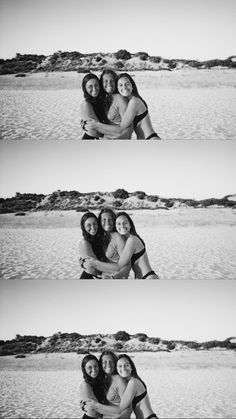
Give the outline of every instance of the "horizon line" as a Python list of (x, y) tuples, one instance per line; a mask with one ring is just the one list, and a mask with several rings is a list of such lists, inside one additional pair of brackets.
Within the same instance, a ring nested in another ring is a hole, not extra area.
[(57, 53), (72, 53), (74, 52), (79, 53), (85, 56), (93, 55), (98, 54), (116, 54), (118, 51), (123, 50), (128, 51), (131, 55), (135, 55), (143, 53), (148, 55), (148, 57), (159, 57), (162, 59), (182, 61), (194, 61), (205, 62), (213, 60), (224, 60), (222, 61), (229, 59), (236, 58), (236, 53), (228, 56), (224, 58), (215, 57), (206, 59), (190, 58), (167, 58), (162, 55), (151, 55), (145, 51), (130, 52), (124, 48), (121, 48), (120, 50), (112, 52), (107, 51), (105, 52), (100, 51), (96, 52), (89, 52), (87, 53), (74, 50), (68, 51), (70, 50), (64, 51), (60, 50), (60, 49), (48, 54), (31, 52), (27, 53), (23, 53), (17, 52), (16, 51), (15, 56), (8, 57), (2, 58), (4, 57), (0, 57), (0, 60), (10, 60), (16, 58), (18, 54), (22, 56), (27, 55), (35, 55), (40, 56), (42, 55), (46, 57), (50, 56)]
[(159, 198), (179, 200), (180, 199), (186, 200), (203, 201), (207, 199), (222, 199), (230, 197), (236, 195), (236, 191), (235, 193), (228, 193), (223, 196), (220, 198), (216, 198), (212, 196), (206, 197), (208, 198), (198, 199), (193, 198), (171, 197), (165, 198), (160, 196), (158, 193), (148, 194), (147, 195), (145, 191), (139, 191), (139, 190), (131, 192), (127, 191), (123, 188), (117, 188), (116, 190), (112, 191), (103, 191), (99, 190), (95, 191), (80, 192), (80, 191), (74, 189), (70, 190), (65, 190), (57, 189), (52, 191), (52, 192), (47, 193), (39, 192), (41, 193), (35, 192), (15, 192), (15, 195), (10, 197), (10, 196), (5, 197), (1, 196), (0, 195), (0, 199), (12, 199), (17, 197), (17, 194), (24, 195), (42, 195), (47, 196), (52, 194), (56, 192), (60, 193), (67, 192), (65, 193), (77, 192), (81, 194), (81, 195), (94, 194), (110, 194), (115, 192), (118, 190), (124, 190), (129, 194), (144, 193), (147, 197), (150, 196), (156, 196)]

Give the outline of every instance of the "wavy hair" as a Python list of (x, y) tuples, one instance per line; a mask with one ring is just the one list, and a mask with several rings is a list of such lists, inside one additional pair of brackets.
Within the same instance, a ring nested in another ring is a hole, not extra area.
[[(89, 74), (85, 75), (82, 81), (82, 88), (84, 95), (85, 100), (92, 105), (92, 106), (97, 117), (100, 122), (104, 122), (106, 121), (106, 117), (103, 103), (103, 99), (100, 87), (100, 83), (99, 79), (96, 75), (92, 73), (87, 73)], [(97, 81), (99, 85), (99, 92), (97, 97), (93, 97), (87, 92), (86, 85), (88, 81), (93, 79), (97, 80)]]
[(117, 358), (117, 364), (119, 360), (123, 358), (127, 360), (129, 363), (131, 367), (131, 376), (136, 378), (140, 380), (143, 385), (144, 385), (145, 389), (147, 389), (147, 387), (143, 380), (140, 377), (137, 372), (137, 370), (134, 363), (130, 357), (126, 354), (120, 354)]
[(145, 246), (145, 244), (143, 240), (138, 234), (135, 227), (133, 220), (131, 218), (128, 213), (124, 212), (119, 212), (116, 216), (116, 221), (118, 217), (122, 216), (126, 217), (130, 225), (130, 234), (131, 234), (138, 237), (140, 239), (144, 246)]
[[(82, 359), (81, 368), (83, 375), (84, 381), (89, 384), (92, 388), (95, 396), (100, 403), (107, 404), (107, 400), (105, 394), (103, 386), (103, 373), (99, 365), (99, 361), (98, 360), (94, 355), (90, 354), (88, 354)], [(97, 362), (99, 370), (97, 377), (95, 378), (90, 377), (87, 373), (85, 368), (87, 363), (92, 360), (93, 360)]]
[(103, 230), (101, 221), (102, 215), (107, 213), (111, 215), (113, 222), (113, 227), (112, 232), (115, 232), (116, 230), (115, 225), (116, 215), (112, 209), (108, 208), (103, 208), (100, 212), (98, 216), (98, 222), (100, 226), (101, 230), (102, 242), (103, 247), (105, 252), (108, 246), (111, 239), (111, 237), (110, 232), (107, 232)]
[[(90, 212), (86, 212), (82, 217), (80, 223), (82, 234), (85, 240), (86, 240), (90, 243), (93, 250), (96, 256), (99, 260), (104, 261), (106, 260), (105, 253), (103, 249), (102, 242), (102, 236), (100, 222), (99, 224), (98, 219), (94, 213)], [(85, 227), (85, 222), (90, 218), (94, 218), (97, 222), (98, 226), (98, 230), (95, 236), (90, 235), (86, 230)]]
[(114, 375), (117, 374), (116, 363), (117, 365), (117, 357), (114, 352), (113, 352), (109, 350), (106, 350), (102, 352), (99, 359), (99, 366), (102, 371), (103, 371), (103, 375), (102, 377), (105, 393), (106, 395), (112, 383), (112, 380), (111, 376), (106, 374), (103, 370), (102, 365), (102, 361), (104, 356), (107, 355), (111, 356), (114, 364), (114, 372), (110, 375)]
[(146, 107), (147, 107), (147, 104), (146, 103), (140, 95), (138, 91), (137, 85), (136, 84), (132, 77), (127, 73), (122, 73), (118, 75), (117, 84), (119, 80), (124, 77), (125, 77), (126, 79), (127, 77), (130, 82), (132, 86), (132, 94), (137, 97), (138, 97), (142, 100)]
[[(118, 93), (117, 85), (118, 77), (116, 73), (111, 69), (104, 69), (100, 77), (99, 84), (100, 82), (100, 89), (104, 104), (104, 110), (107, 116), (107, 114), (113, 101), (113, 93)], [(104, 89), (103, 84), (103, 77), (106, 75), (111, 75), (113, 78), (115, 82), (115, 91), (111, 94), (107, 93)]]

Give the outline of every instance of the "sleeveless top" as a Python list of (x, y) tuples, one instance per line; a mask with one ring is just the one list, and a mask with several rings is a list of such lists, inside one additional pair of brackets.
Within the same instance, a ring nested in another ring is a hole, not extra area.
[(113, 101), (109, 109), (107, 116), (108, 120), (112, 123), (116, 124), (120, 124), (121, 120), (121, 117), (119, 111), (117, 107), (114, 103), (114, 101)]
[(141, 395), (134, 397), (134, 398), (132, 402), (132, 408), (134, 409), (139, 402), (143, 399), (144, 399), (144, 398), (147, 394), (147, 390), (145, 390)]
[(131, 258), (131, 267), (133, 268), (134, 265), (137, 260), (145, 253), (146, 249), (144, 241), (140, 238), (142, 237), (138, 237), (142, 244), (143, 244), (144, 248), (140, 251), (136, 253), (133, 254)]
[(120, 398), (118, 391), (118, 390), (115, 386), (111, 385), (109, 388), (108, 392), (107, 393), (106, 397), (109, 402), (113, 404), (119, 404), (121, 399)]
[(107, 259), (108, 259), (113, 262), (118, 262), (119, 260), (119, 254), (116, 247), (115, 247), (113, 242), (111, 241), (113, 240), (111, 240), (106, 250), (106, 254), (105, 252)]
[(133, 123), (133, 127), (136, 128), (136, 127), (140, 121), (146, 117), (148, 113), (148, 109), (146, 104), (142, 98), (140, 97), (141, 100), (144, 104), (146, 108), (146, 110), (141, 114), (134, 117)]
[[(107, 117), (111, 124), (115, 124), (118, 125), (120, 124), (122, 119), (120, 114), (118, 106), (116, 104), (116, 98), (114, 98), (112, 103), (108, 111), (107, 116)], [(133, 128), (132, 126), (126, 129), (122, 135), (119, 135), (115, 137), (118, 139), (130, 139), (132, 134)]]
[(132, 255), (131, 260), (131, 266), (133, 267), (136, 261), (144, 254), (146, 250), (145, 247), (141, 250), (141, 251)]

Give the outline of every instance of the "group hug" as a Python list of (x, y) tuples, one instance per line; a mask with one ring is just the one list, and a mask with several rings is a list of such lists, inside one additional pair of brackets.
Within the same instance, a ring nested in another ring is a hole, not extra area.
[(103, 352), (98, 360), (94, 355), (90, 354), (86, 355), (82, 361), (81, 367), (84, 379), (80, 386), (80, 404), (83, 411), (83, 419), (106, 418), (129, 419), (133, 411), (137, 419), (153, 419), (157, 417), (152, 408), (147, 391), (146, 385), (138, 374), (134, 363), (130, 357), (126, 354), (121, 354), (117, 357), (112, 351), (107, 350)]
[(116, 214), (111, 208), (103, 208), (97, 217), (93, 212), (87, 212), (82, 216), (81, 221), (82, 238), (79, 244), (80, 264), (83, 270), (80, 279), (94, 279), (98, 278), (107, 279), (127, 279), (132, 268), (135, 279), (158, 279), (158, 276), (151, 267), (143, 239), (138, 235), (133, 221), (127, 212), (119, 212)]
[(82, 81), (82, 87), (84, 95), (84, 99), (81, 105), (81, 126), (84, 132), (82, 139), (130, 139), (134, 131), (136, 135), (137, 139), (161, 139), (152, 126), (147, 104), (139, 94), (136, 84), (131, 76), (127, 73), (122, 73), (118, 75), (111, 69), (104, 70), (99, 78), (94, 74), (90, 73), (85, 76)]

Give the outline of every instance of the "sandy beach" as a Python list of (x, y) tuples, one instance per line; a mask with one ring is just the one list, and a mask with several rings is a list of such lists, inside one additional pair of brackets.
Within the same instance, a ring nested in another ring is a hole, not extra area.
[[(153, 408), (160, 418), (234, 418), (236, 411), (236, 401), (235, 388), (236, 384), (235, 363), (235, 351), (219, 351), (215, 350), (202, 352), (186, 351), (167, 353), (163, 352), (155, 353), (143, 353), (131, 354), (140, 375), (146, 383)], [(68, 354), (57, 353), (59, 354), (45, 354), (29, 355), (24, 359), (16, 359), (12, 356), (1, 357), (0, 360), (2, 388), (0, 405), (2, 418), (78, 418), (82, 417), (79, 405), (79, 385), (82, 379), (80, 365), (83, 356), (74, 353)]]
[[(190, 209), (180, 208), (172, 210), (145, 210), (129, 211), (139, 234), (144, 239), (151, 265), (161, 279), (213, 279), (235, 279), (236, 265), (236, 210), (227, 208)], [(79, 279), (81, 269), (78, 262), (79, 256), (78, 245), (81, 238), (80, 221), (82, 214), (74, 211), (60, 211), (29, 213), (24, 217), (17, 217), (13, 214), (0, 214), (0, 238), (1, 254), (0, 259), (1, 279)], [(131, 272), (129, 279), (134, 279)]]
[[(209, 70), (147, 71), (131, 72), (142, 96), (148, 104), (151, 118), (155, 129), (162, 139), (236, 139), (236, 74), (235, 70), (221, 69)], [(83, 98), (81, 86), (81, 82), (84, 75), (73, 72), (59, 72), (57, 73), (41, 73), (29, 74), (24, 78), (15, 78), (15, 75), (8, 75), (0, 76), (1, 104), (2, 113), (0, 120), (1, 139), (26, 139), (39, 140), (44, 139), (69, 140), (76, 140), (81, 139), (80, 116), (79, 107)]]

